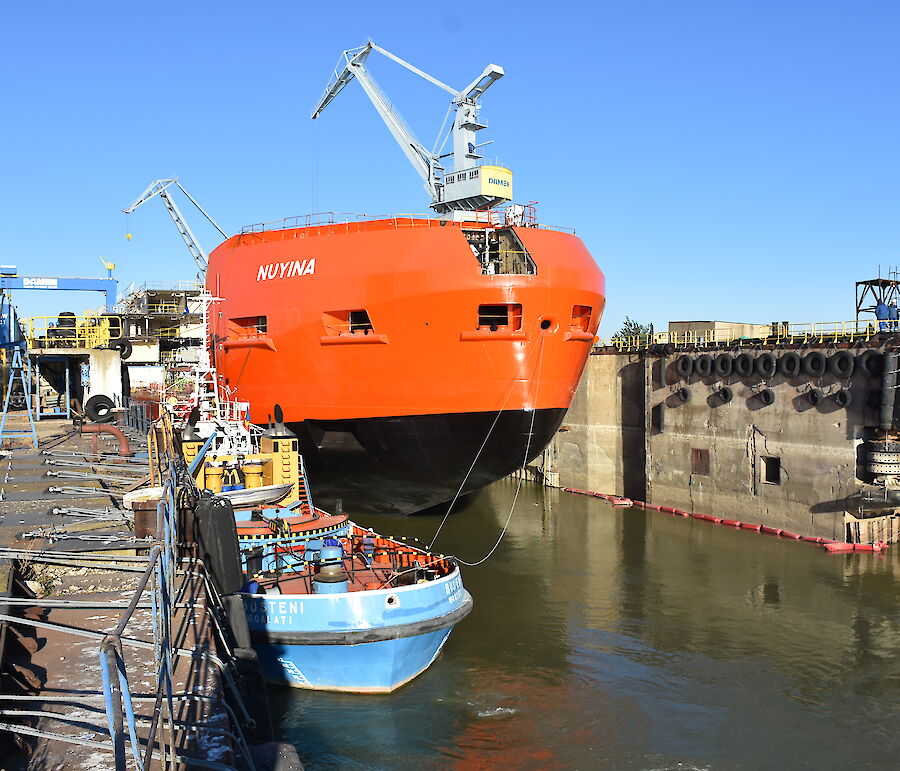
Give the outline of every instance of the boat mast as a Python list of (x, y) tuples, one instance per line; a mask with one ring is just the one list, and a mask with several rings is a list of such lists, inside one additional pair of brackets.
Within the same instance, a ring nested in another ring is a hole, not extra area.
[[(379, 46), (370, 40), (366, 45), (343, 52), (322, 97), (310, 115), (314, 120), (351, 80), (357, 79), (403, 152), (425, 184), (425, 188), (432, 200), (431, 206), (438, 212), (471, 211), (494, 206), (512, 199), (512, 173), (499, 167), (480, 167), (477, 162), (482, 158), (477, 152), (476, 133), (487, 127), (478, 117), (480, 98), (491, 85), (504, 75), (504, 69), (490, 63), (477, 78), (461, 90), (453, 88)], [(453, 171), (447, 174), (441, 162), (440, 148), (443, 144), (439, 135), (434, 150), (430, 152), (419, 141), (365, 66), (367, 57), (374, 50), (452, 95), (450, 109), (456, 112), (451, 130), (453, 138)], [(482, 168), (491, 172), (481, 174)]]

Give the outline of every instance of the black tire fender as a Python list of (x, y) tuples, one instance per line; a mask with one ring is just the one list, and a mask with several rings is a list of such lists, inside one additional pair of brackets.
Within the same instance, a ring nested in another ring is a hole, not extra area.
[(110, 422), (114, 416), (113, 410), (115, 405), (112, 399), (100, 393), (89, 398), (84, 406), (85, 415), (93, 422), (100, 423)]
[(833, 397), (835, 402), (838, 406), (846, 408), (850, 406), (853, 400), (852, 392), (848, 389), (840, 389), (834, 393)]
[(823, 376), (827, 368), (827, 360), (824, 354), (818, 351), (814, 351), (805, 355), (802, 360), (801, 371), (809, 377), (817, 378)]
[(776, 369), (776, 358), (772, 353), (764, 352), (755, 359), (754, 366), (755, 372), (760, 376), (767, 379), (772, 377), (775, 373)]
[(732, 401), (733, 397), (733, 391), (729, 386), (725, 386), (719, 390), (718, 394), (723, 404), (726, 404)]
[(702, 378), (708, 378), (712, 373), (713, 365), (713, 361), (711, 356), (707, 354), (702, 354), (694, 360), (694, 370), (697, 375)]
[(791, 379), (797, 377), (801, 371), (801, 356), (795, 352), (788, 352), (781, 356), (777, 361), (777, 369), (778, 373), (787, 378)]
[(851, 378), (856, 368), (856, 360), (852, 353), (846, 350), (840, 350), (828, 358), (828, 369), (831, 374), (841, 379)]
[(211, 580), (221, 594), (231, 594), (240, 590), (244, 580), (238, 544), (237, 532), (232, 505), (227, 499), (216, 497), (203, 497), (196, 506), (194, 517), (194, 534), (201, 557), (205, 564)]
[(823, 397), (822, 390), (815, 388), (811, 388), (807, 393), (807, 397), (810, 404), (814, 406), (820, 403)]
[(727, 377), (732, 374), (734, 365), (734, 359), (730, 354), (722, 353), (715, 357), (713, 364), (713, 369), (716, 375), (720, 377)]
[(110, 341), (108, 348), (115, 350), (119, 350), (121, 359), (126, 360), (133, 354), (133, 344), (128, 338), (121, 338)]
[(883, 370), (883, 356), (881, 352), (870, 349), (863, 352), (858, 358), (857, 364), (861, 371), (870, 377), (876, 377), (881, 375)]
[(760, 391), (758, 395), (763, 405), (768, 406), (774, 403), (776, 398), (773, 390), (768, 388)]
[(676, 359), (674, 367), (677, 374), (682, 378), (688, 378), (694, 372), (694, 362), (693, 358), (685, 354), (683, 354)]
[(734, 360), (734, 364), (733, 369), (734, 373), (740, 377), (745, 378), (751, 375), (753, 370), (753, 357), (748, 353), (744, 352), (739, 354)]

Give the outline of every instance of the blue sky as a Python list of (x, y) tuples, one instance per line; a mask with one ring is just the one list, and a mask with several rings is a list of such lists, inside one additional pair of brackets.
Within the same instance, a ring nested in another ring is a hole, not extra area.
[[(352, 83), (315, 123), (308, 117), (341, 51), (369, 38), (450, 84), (463, 86), (492, 60), (508, 73), (483, 99), (490, 153), (514, 170), (517, 199), (538, 200), (542, 222), (575, 227), (608, 277), (608, 309), (601, 332), (614, 333), (626, 314), (662, 329), (669, 319), (832, 321), (854, 316), (854, 283), (900, 263), (900, 45), (900, 3), (895, 1), (634, 1), (628, 2), (487, 4), (207, 2), (5, 4), (0, 8), (3, 172), (0, 206), (5, 225), (0, 262), (17, 264), (21, 274), (101, 276), (100, 256), (115, 261), (121, 282), (191, 278), (193, 263), (160, 203), (154, 200), (127, 218), (120, 212), (155, 178), (175, 175), (229, 234), (247, 224), (315, 211), (422, 212), (428, 205), (421, 184), (358, 87)], [(432, 144), (447, 106), (446, 94), (385, 60), (371, 60), (371, 69), (427, 147)], [(99, 305), (99, 295), (21, 292), (15, 297), (24, 313), (49, 313)], [(219, 241), (187, 203), (182, 207), (208, 251)]]

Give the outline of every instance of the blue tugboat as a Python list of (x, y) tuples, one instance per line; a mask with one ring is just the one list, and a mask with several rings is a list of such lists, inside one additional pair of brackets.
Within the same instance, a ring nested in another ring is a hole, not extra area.
[(386, 538), (352, 524), (348, 536), (313, 538), (292, 544), (290, 560), (280, 560), (278, 566), (269, 555), (279, 544), (271, 544), (260, 556), (263, 568), (241, 591), (253, 643), (268, 681), (297, 688), (367, 693), (392, 692), (421, 673), (435, 660), (453, 628), (472, 609), (472, 598), (463, 586), (458, 566), (452, 558), (433, 554), (402, 541)]

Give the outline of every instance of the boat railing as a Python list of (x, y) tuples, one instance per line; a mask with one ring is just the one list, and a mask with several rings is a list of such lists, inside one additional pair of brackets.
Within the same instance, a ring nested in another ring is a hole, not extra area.
[[(498, 207), (471, 212), (466, 222), (437, 218), (434, 213), (406, 213), (371, 215), (360, 213), (322, 212), (305, 215), (299, 215), (269, 222), (258, 223), (246, 226), (241, 230), (240, 237), (247, 236), (251, 238), (269, 232), (282, 232), (282, 237), (310, 237), (350, 233), (365, 232), (371, 229), (383, 230), (386, 222), (395, 229), (412, 228), (471, 227), (474, 222), (491, 227), (504, 227), (511, 224), (529, 227), (559, 231), (574, 234), (576, 229), (570, 227), (541, 225), (537, 222), (535, 202), (520, 205), (524, 210), (521, 215), (517, 214), (510, 220), (506, 213), (510, 207)], [(301, 231), (291, 236), (285, 234), (291, 231)]]

